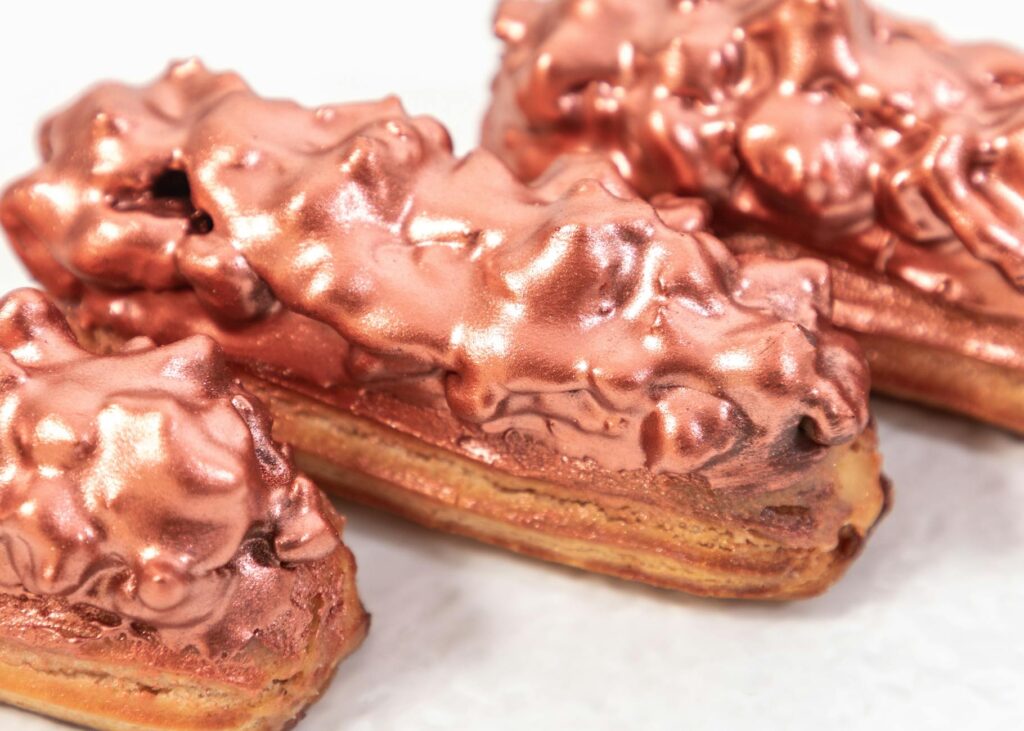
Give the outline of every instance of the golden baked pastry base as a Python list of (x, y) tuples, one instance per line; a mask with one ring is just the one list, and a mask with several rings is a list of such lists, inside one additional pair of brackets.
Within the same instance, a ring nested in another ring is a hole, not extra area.
[(27, 643), (11, 636), (2, 617), (7, 608), (0, 609), (0, 702), (90, 728), (113, 731), (275, 731), (290, 728), (329, 682), (339, 661), (358, 648), (368, 631), (369, 619), (358, 600), (355, 585), (355, 565), (350, 553), (345, 552), (345, 606), (330, 621), (335, 625), (322, 633), (313, 628), (312, 637), (330, 637), (340, 633), (341, 645), (332, 642), (309, 647), (301, 661), (283, 661), (258, 645), (246, 647), (241, 656), (259, 682), (217, 676), (218, 659), (209, 660), (210, 672), (192, 672), (174, 667), (175, 656), (160, 655), (159, 648), (152, 659), (143, 652), (134, 660), (131, 646), (139, 640), (87, 640), (81, 643), (82, 652), (68, 653), (59, 642)]
[(855, 334), (870, 365), (874, 390), (898, 398), (969, 416), (1024, 435), (1024, 372), (987, 363), (955, 353), (922, 345), (874, 335)]
[(699, 595), (769, 599), (801, 598), (822, 592), (844, 572), (887, 503), (887, 486), (882, 476), (873, 430), (866, 431), (856, 443), (837, 448), (820, 463), (826, 467), (815, 479), (835, 482), (836, 499), (850, 508), (845, 523), (830, 545), (794, 548), (744, 529), (708, 521), (636, 499), (589, 493), (555, 484), (511, 475), (242, 372), (244, 385), (262, 398), (275, 416), (274, 437), (293, 446), (298, 466), (338, 495), (388, 510), (426, 526), (467, 536), (538, 558)]

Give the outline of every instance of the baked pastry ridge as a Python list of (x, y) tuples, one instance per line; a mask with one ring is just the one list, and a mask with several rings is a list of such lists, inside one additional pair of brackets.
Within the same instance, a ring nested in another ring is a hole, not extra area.
[(234, 74), (214, 74), (190, 60), (147, 88), (101, 85), (43, 125), (43, 166), (5, 192), (0, 213), (13, 245), (36, 277), (68, 306), (73, 321), (97, 348), (142, 333), (164, 342), (202, 331), (223, 345), (248, 386), (266, 399), (275, 416), (276, 434), (295, 446), (300, 465), (344, 493), (433, 525), (566, 563), (700, 593), (778, 597), (818, 592), (837, 576), (882, 510), (884, 495), (867, 406), (867, 369), (854, 343), (829, 326), (828, 272), (818, 261), (781, 262), (756, 253), (739, 259), (701, 228), (705, 211), (696, 201), (664, 200), (658, 213), (631, 191), (611, 165), (597, 159), (566, 159), (533, 185), (522, 185), (489, 152), (456, 159), (445, 129), (429, 118), (409, 118), (396, 100), (305, 109), (290, 102), (261, 100)]
[(663, 193), (702, 196), (713, 205), (712, 229), (736, 252), (761, 251), (780, 256), (818, 256), (832, 267), (835, 323), (857, 335), (869, 360), (876, 388), (1024, 431), (1024, 182), (1020, 174), (1024, 145), (1024, 54), (990, 44), (953, 45), (922, 24), (895, 19), (859, 0), (716, 0), (672, 3), (659, 0), (506, 0), (497, 12), (496, 30), (507, 44), (484, 129), (484, 145), (529, 180), (566, 152), (600, 153), (612, 161), (630, 184), (655, 201)]
[(214, 341), (198, 335), (161, 348), (139, 337), (114, 354), (99, 357), (81, 349), (58, 308), (39, 291), (17, 290), (0, 300), (0, 700), (96, 729), (281, 729), (291, 725), (328, 682), (339, 660), (359, 645), (368, 622), (356, 592), (354, 559), (338, 537), (342, 522), (313, 483), (295, 471), (288, 454), (271, 439), (269, 418), (261, 404), (234, 381)]

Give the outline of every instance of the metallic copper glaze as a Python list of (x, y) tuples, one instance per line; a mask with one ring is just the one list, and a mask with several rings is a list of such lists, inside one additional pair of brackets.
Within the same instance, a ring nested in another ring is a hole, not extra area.
[[(754, 255), (738, 262), (717, 239), (698, 231), (705, 211), (697, 202), (663, 201), (664, 219), (626, 187), (612, 166), (594, 159), (568, 160), (526, 187), (488, 152), (455, 159), (446, 131), (432, 119), (407, 117), (397, 100), (309, 109), (256, 97), (235, 74), (211, 74), (195, 61), (176, 65), (157, 84), (141, 89), (112, 84), (100, 86), (45, 124), (42, 136), (44, 166), (6, 191), (2, 219), (17, 250), (45, 285), (73, 303), (82, 325), (171, 339), (196, 330), (213, 334), (234, 357), (281, 379), (308, 383), (342, 406), (490, 464), (493, 441), (514, 434), (552, 448), (555, 462), (584, 461), (609, 469), (694, 474), (716, 488), (779, 489), (791, 484), (832, 445), (850, 442), (867, 423), (866, 367), (852, 342), (830, 329), (827, 268), (811, 259), (785, 264)], [(375, 409), (375, 394), (394, 396), (408, 406), (394, 413)]]
[[(0, 549), (0, 593), (23, 598), (25, 630), (60, 632), (90, 618), (87, 633), (124, 632), (127, 625), (146, 628), (170, 647), (239, 648), (260, 632), (278, 631), (292, 622), (300, 648), (309, 621), (300, 621), (294, 566), (320, 561), (341, 549), (337, 518), (308, 479), (296, 473), (286, 453), (271, 440), (266, 411), (232, 379), (215, 342), (199, 335), (162, 348), (141, 337), (130, 342), (121, 353), (99, 358), (81, 349), (57, 307), (36, 290), (18, 290), (0, 301)], [(28, 610), (47, 597), (63, 600), (38, 617)]]
[[(895, 281), (947, 304), (1020, 328), (1024, 313), (1024, 55), (991, 45), (953, 45), (923, 26), (890, 18), (858, 0), (506, 0), (499, 9), (495, 28), (507, 45), (484, 133), (485, 143), (525, 178), (533, 178), (564, 152), (598, 151), (608, 156), (627, 180), (648, 197), (662, 192), (704, 196), (714, 204), (716, 232), (768, 231), (861, 267), (890, 274)], [(965, 339), (949, 344), (938, 326), (907, 318), (881, 291), (869, 317), (846, 318), (846, 308), (837, 308), (836, 323), (854, 330), (928, 342), (1011, 367), (1024, 367), (1024, 345), (980, 349)]]

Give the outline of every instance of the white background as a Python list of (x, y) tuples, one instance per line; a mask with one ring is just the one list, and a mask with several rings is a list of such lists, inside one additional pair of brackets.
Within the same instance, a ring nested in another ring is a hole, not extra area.
[[(415, 527), (350, 505), (347, 538), (359, 558), (361, 591), (374, 616), (371, 636), (299, 727), (304, 731), (347, 729), (840, 729), (1017, 729), (1024, 721), (1024, 442), (992, 429), (879, 399), (876, 404), (888, 474), (896, 484), (896, 506), (845, 579), (822, 598), (782, 606), (705, 601), (551, 566)], [(6, 2), (0, 15), (0, 183), (35, 165), (34, 128), (39, 118), (102, 77), (144, 82), (160, 73), (169, 59), (198, 54), (213, 68), (237, 68), (262, 94), (294, 97), (307, 104), (401, 94), (411, 112), (435, 114), (448, 124), (462, 152), (474, 145), (499, 47), (490, 37), (490, 0), (388, 0), (257, 3), (178, 2)], [(1024, 16), (1021, 6), (1004, 0), (887, 0), (886, 7), (926, 17), (960, 38), (998, 37), (1013, 43)], [(0, 707), (0, 728), (30, 731), (59, 728), (52, 722)], [(29, 281), (6, 248), (0, 245), (0, 292)]]

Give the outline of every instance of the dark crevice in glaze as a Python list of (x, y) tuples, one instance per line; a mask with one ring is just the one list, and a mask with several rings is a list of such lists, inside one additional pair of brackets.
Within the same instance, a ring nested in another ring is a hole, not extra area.
[(213, 221), (209, 214), (196, 207), (192, 198), (191, 185), (186, 171), (168, 168), (155, 176), (148, 186), (141, 189), (126, 188), (115, 192), (110, 196), (110, 205), (113, 210), (120, 212), (140, 212), (157, 217), (187, 219), (190, 235), (201, 235), (209, 233), (213, 230)]

